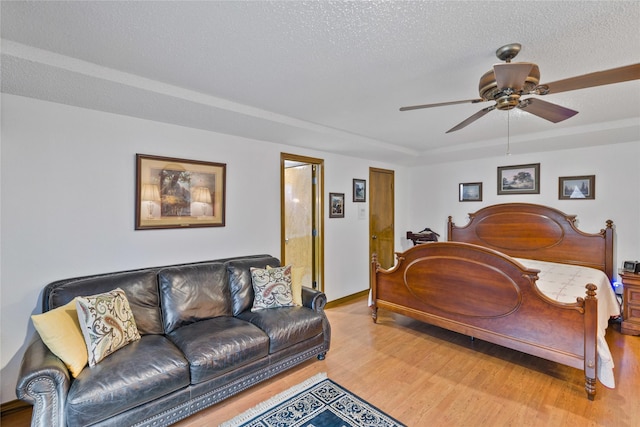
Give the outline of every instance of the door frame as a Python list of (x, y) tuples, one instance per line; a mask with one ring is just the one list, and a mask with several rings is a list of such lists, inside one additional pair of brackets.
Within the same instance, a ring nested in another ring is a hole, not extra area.
[(317, 284), (316, 289), (320, 291), (324, 291), (324, 191), (324, 160), (322, 159), (281, 152), (280, 159), (281, 184), (280, 188), (281, 198), (281, 261), (282, 265), (286, 265), (285, 248), (286, 232), (285, 209), (285, 162), (290, 161), (310, 164), (315, 167), (315, 197), (313, 197), (313, 221), (316, 226), (316, 235), (314, 239), (314, 280)]

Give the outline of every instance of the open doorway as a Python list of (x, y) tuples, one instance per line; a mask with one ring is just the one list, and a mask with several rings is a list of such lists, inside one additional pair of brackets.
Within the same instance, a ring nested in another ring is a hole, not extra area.
[(300, 279), (303, 285), (323, 292), (323, 197), (323, 159), (281, 153), (281, 259), (282, 265), (293, 265), (293, 270), (292, 274)]

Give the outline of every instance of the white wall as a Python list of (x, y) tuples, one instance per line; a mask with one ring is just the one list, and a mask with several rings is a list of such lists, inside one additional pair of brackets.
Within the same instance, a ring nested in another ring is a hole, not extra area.
[[(308, 150), (72, 107), (2, 94), (0, 291), (1, 397), (2, 403), (15, 399), (15, 385), (22, 354), (34, 331), (29, 315), (41, 312), (40, 295), (43, 286), (55, 280), (96, 273), (260, 253), (280, 256), (280, 153), (285, 152), (325, 159), (325, 192), (345, 192), (345, 219), (330, 219), (325, 205), (325, 291), (330, 301), (368, 289), (368, 221), (358, 219), (356, 204), (351, 203), (352, 178), (368, 178), (369, 166), (396, 170), (396, 182), (406, 188), (406, 175), (396, 166)], [(220, 228), (179, 229), (134, 231), (135, 153), (227, 163), (226, 227)], [(401, 194), (397, 199), (397, 206), (407, 205)]]
[[(428, 226), (438, 231), (442, 240), (446, 240), (446, 221), (448, 216), (452, 216), (455, 223), (461, 227), (468, 222), (468, 214), (486, 206), (499, 203), (522, 202), (541, 204), (554, 207), (568, 214), (577, 214), (577, 227), (585, 232), (596, 233), (606, 227), (606, 220), (613, 219), (615, 228), (615, 266), (621, 266), (623, 260), (635, 260), (640, 258), (640, 142), (628, 143), (534, 154), (503, 156), (473, 161), (451, 163), (413, 168), (409, 172), (410, 191), (409, 214), (410, 229), (417, 230)], [(497, 166), (540, 163), (540, 194), (518, 195), (497, 195)], [(558, 200), (558, 177), (579, 175), (596, 175), (595, 200)], [(466, 182), (483, 182), (483, 202), (458, 202), (458, 184)], [(404, 245), (410, 246), (411, 242), (405, 240)]]
[[(102, 272), (259, 253), (280, 254), (280, 151), (325, 159), (325, 198), (329, 192), (345, 192), (345, 219), (330, 219), (325, 205), (325, 291), (330, 301), (368, 289), (368, 220), (358, 219), (358, 207), (365, 206), (367, 219), (369, 205), (351, 202), (352, 178), (368, 178), (369, 166), (395, 170), (396, 196), (396, 251), (407, 249), (412, 243), (404, 238), (406, 231), (432, 227), (445, 238), (446, 217), (451, 214), (458, 225), (466, 223), (466, 214), (489, 204), (518, 201), (546, 204), (577, 215), (581, 229), (596, 233), (609, 218), (616, 222), (617, 266), (624, 259), (640, 258), (640, 142), (582, 149), (486, 159), (475, 161), (406, 168), (324, 153), (93, 111), (3, 94), (2, 105), (0, 192), (0, 330), (1, 402), (15, 399), (15, 383), (22, 354), (34, 331), (28, 316), (40, 312), (40, 289), (54, 280)], [(226, 227), (220, 228), (134, 231), (135, 153), (205, 160), (227, 163)], [(541, 195), (496, 196), (496, 166), (537, 163), (541, 163)], [(557, 176), (585, 175), (596, 174), (596, 200), (587, 201), (558, 201), (557, 196)], [(457, 187), (460, 182), (484, 182), (484, 202), (458, 202)]]

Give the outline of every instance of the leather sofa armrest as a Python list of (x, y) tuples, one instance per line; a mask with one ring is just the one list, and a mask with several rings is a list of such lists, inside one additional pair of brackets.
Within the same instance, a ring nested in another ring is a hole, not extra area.
[(65, 364), (49, 350), (36, 332), (34, 338), (23, 356), (16, 387), (17, 397), (33, 405), (31, 426), (66, 426), (66, 422), (64, 409), (71, 379), (70, 374)]
[(310, 308), (317, 312), (322, 312), (327, 302), (327, 298), (324, 293), (304, 286), (302, 286), (302, 298), (303, 306)]
[(324, 343), (325, 351), (317, 356), (320, 360), (324, 359), (326, 351), (328, 351), (330, 347), (331, 333), (331, 327), (325, 312), (324, 309), (327, 303), (327, 298), (325, 293), (303, 286), (302, 287), (302, 299), (303, 305), (322, 315), (323, 319)]

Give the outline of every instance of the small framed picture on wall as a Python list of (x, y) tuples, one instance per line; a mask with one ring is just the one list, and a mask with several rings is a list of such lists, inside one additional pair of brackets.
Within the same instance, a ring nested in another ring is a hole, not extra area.
[(559, 177), (559, 200), (595, 199), (595, 175), (590, 175), (588, 176), (581, 176)]
[(473, 183), (459, 183), (459, 202), (476, 201), (482, 201), (482, 182), (477, 182)]
[(330, 205), (329, 218), (344, 218), (344, 207), (345, 197), (344, 193), (329, 193), (329, 199)]
[(353, 179), (353, 202), (366, 202), (366, 180), (362, 179)]

